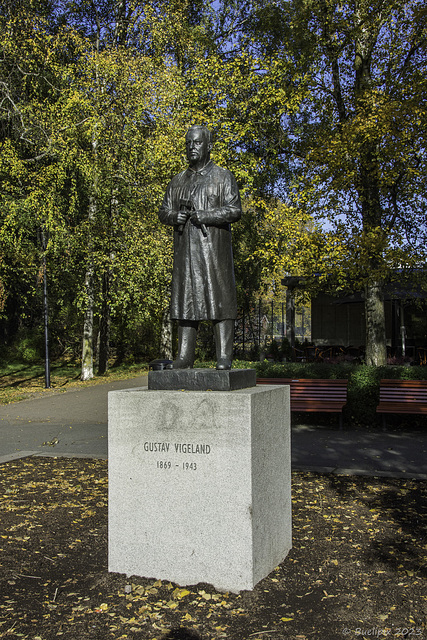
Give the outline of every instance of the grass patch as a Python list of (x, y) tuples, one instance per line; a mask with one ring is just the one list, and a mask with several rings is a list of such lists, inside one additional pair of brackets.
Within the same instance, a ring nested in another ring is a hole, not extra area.
[(44, 364), (26, 364), (15, 362), (0, 365), (0, 405), (18, 401), (44, 393), (48, 393), (52, 391), (64, 391), (72, 387), (81, 387), (134, 377), (147, 373), (149, 366), (145, 363), (122, 364), (109, 370), (101, 376), (95, 375), (91, 381), (80, 381), (81, 369), (80, 363), (69, 361), (52, 362), (50, 370), (51, 389), (45, 389), (45, 373)]

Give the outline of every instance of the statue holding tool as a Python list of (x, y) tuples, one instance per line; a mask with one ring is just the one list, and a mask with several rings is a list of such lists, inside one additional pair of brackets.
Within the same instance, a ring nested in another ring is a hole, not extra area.
[(193, 367), (198, 324), (202, 320), (212, 320), (216, 346), (217, 370), (231, 369), (234, 334), (234, 321), (237, 315), (236, 293), (230, 224), (240, 219), (242, 213), (239, 192), (235, 179), (231, 172), (215, 165), (210, 158), (212, 138), (208, 128), (201, 126), (192, 126), (186, 134), (186, 154), (189, 165), (187, 169), (174, 177), (169, 184), (159, 214), (160, 222), (174, 226), (174, 255), (171, 302), (171, 318), (178, 320), (178, 355), (172, 366), (175, 370)]

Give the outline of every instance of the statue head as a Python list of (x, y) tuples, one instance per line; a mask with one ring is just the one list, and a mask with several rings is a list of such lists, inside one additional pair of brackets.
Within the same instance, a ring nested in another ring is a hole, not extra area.
[(210, 154), (212, 147), (212, 136), (207, 127), (199, 125), (193, 125), (188, 131), (186, 135), (186, 156), (191, 168), (198, 170), (202, 169), (210, 160)]

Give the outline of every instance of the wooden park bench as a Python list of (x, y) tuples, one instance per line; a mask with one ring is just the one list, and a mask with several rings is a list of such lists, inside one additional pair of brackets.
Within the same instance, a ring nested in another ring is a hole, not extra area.
[(298, 379), (276, 378), (257, 378), (257, 384), (271, 384), (290, 385), (290, 396), (291, 412), (316, 412), (339, 413), (339, 424), (341, 430), (343, 425), (342, 418), (342, 411), (347, 402), (347, 379)]
[(411, 380), (389, 379), (382, 379), (380, 382), (380, 399), (376, 411), (382, 414), (383, 424), (384, 429), (386, 425), (385, 418), (385, 414), (389, 413), (396, 414), (427, 414), (427, 380)]

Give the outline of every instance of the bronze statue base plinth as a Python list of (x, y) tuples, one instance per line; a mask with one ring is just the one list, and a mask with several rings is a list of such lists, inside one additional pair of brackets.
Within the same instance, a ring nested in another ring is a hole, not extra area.
[(178, 390), (205, 391), (209, 390), (214, 391), (232, 391), (256, 386), (256, 373), (255, 369), (241, 369), (221, 370), (202, 368), (196, 369), (180, 369), (149, 371), (148, 378), (148, 390)]

